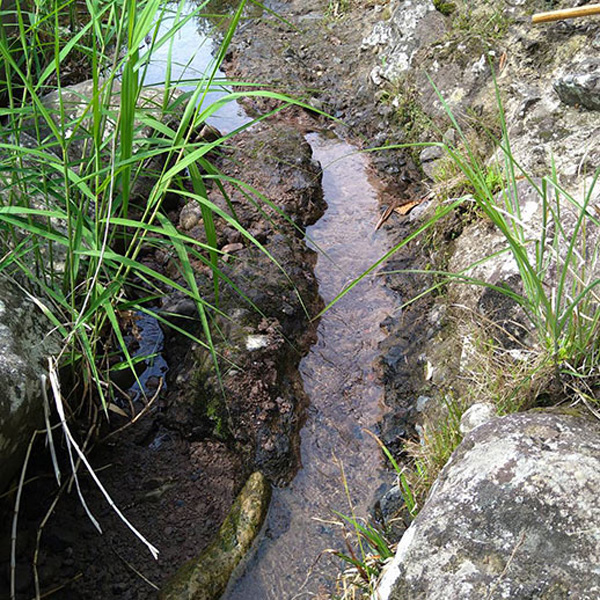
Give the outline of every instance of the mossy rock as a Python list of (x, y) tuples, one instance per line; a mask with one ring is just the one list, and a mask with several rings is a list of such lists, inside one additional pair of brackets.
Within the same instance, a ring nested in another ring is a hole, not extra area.
[(234, 502), (230, 511), (214, 540), (201, 554), (181, 567), (167, 583), (159, 596), (160, 600), (217, 600), (224, 592), (232, 572), (249, 550), (263, 523), (267, 513), (271, 494), (270, 484), (260, 472), (255, 472), (250, 476), (242, 490)]

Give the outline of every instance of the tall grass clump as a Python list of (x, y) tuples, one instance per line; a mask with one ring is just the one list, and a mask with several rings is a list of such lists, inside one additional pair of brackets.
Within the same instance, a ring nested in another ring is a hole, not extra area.
[[(215, 219), (223, 219), (251, 242), (264, 249), (237, 221), (234, 213), (223, 210), (209, 199), (208, 188), (215, 187), (229, 200), (222, 182), (243, 185), (220, 173), (209, 158), (241, 130), (209, 139), (199, 134), (205, 122), (224, 104), (241, 96), (230, 92), (216, 101), (207, 101), (210, 92), (223, 87), (216, 75), (244, 10), (245, 0), (227, 18), (221, 44), (208, 70), (196, 79), (184, 82), (193, 91), (181, 92), (167, 65), (164, 84), (151, 88), (143, 86), (149, 53), (141, 57), (140, 48), (167, 48), (169, 56), (177, 33), (186, 22), (199, 16), (207, 3), (201, 3), (190, 13), (183, 10), (184, 4), (166, 4), (161, 0), (109, 0), (98, 2), (16, 0), (2, 4), (0, 34), (0, 122), (0, 272), (18, 282), (36, 301), (64, 342), (59, 367), (71, 366), (83, 390), (107, 405), (111, 398), (111, 371), (125, 367), (135, 373), (135, 360), (129, 354), (123, 331), (123, 316), (136, 311), (148, 313), (164, 293), (176, 290), (194, 300), (201, 333), (198, 338), (180, 329), (210, 351), (217, 365), (210, 324), (212, 315), (218, 314), (219, 288), (223, 281), (216, 241)], [(166, 216), (165, 201), (174, 194), (200, 206), (206, 237), (203, 243), (179, 232)], [(178, 259), (178, 276), (169, 276), (143, 260), (144, 253), (159, 248)], [(199, 289), (193, 265), (198, 262), (212, 269), (214, 286), (209, 295)], [(68, 84), (90, 77), (88, 83), (65, 90)], [(171, 20), (167, 33), (162, 33), (160, 22), (167, 17)], [(287, 100), (273, 93), (263, 93), (280, 100)], [(244, 185), (246, 196), (255, 192)]]
[[(496, 97), (501, 132), (499, 139), (489, 132), (496, 150), (493, 159), (485, 161), (438, 90), (434, 87), (447, 116), (457, 135), (457, 144), (436, 143), (445, 153), (444, 166), (453, 175), (450, 182), (455, 190), (468, 190), (459, 197), (438, 206), (434, 215), (392, 250), (391, 254), (414, 239), (418, 235), (432, 229), (442, 216), (459, 205), (468, 205), (474, 209), (468, 215), (478, 215), (492, 225), (497, 237), (495, 249), (488, 255), (482, 254), (459, 272), (429, 270), (413, 272), (436, 277), (436, 283), (408, 302), (406, 306), (431, 292), (453, 283), (482, 287), (508, 297), (518, 309), (514, 314), (518, 327), (527, 330), (525, 353), (537, 373), (553, 373), (553, 383), (587, 377), (596, 373), (599, 361), (600, 306), (598, 257), (600, 253), (600, 212), (595, 205), (600, 170), (582, 175), (572, 188), (563, 185), (554, 161), (545, 176), (535, 176), (523, 166), (513, 152), (503, 106), (497, 86)], [(486, 277), (495, 270), (514, 275), (492, 281)], [(388, 259), (389, 253), (379, 261), (368, 273)], [(439, 181), (436, 188), (444, 190), (444, 181)], [(530, 371), (524, 378), (532, 378)]]
[[(162, 0), (39, 1), (15, 0), (0, 4), (0, 274), (20, 287), (48, 319), (48, 329), (61, 337), (62, 351), (48, 360), (48, 374), (41, 375), (45, 409), (53, 399), (72, 470), (71, 480), (62, 482), (52, 443), (52, 426), (47, 418), (47, 432), (58, 485), (64, 490), (75, 481), (82, 505), (98, 531), (101, 527), (88, 509), (77, 482), (77, 467), (82, 462), (115, 512), (156, 557), (158, 552), (125, 518), (99, 481), (85, 456), (96, 429), (98, 411), (124, 413), (115, 403), (118, 372), (128, 370), (144, 394), (135, 370), (138, 362), (152, 357), (131, 356), (126, 333), (136, 314), (145, 313), (204, 347), (220, 382), (220, 361), (213, 340), (216, 318), (226, 318), (219, 307), (220, 289), (227, 284), (243, 301), (258, 310), (221, 270), (221, 254), (217, 246), (217, 219), (222, 221), (281, 267), (262, 245), (239, 224), (226, 189), (237, 188), (249, 202), (282, 211), (249, 185), (220, 172), (213, 159), (247, 124), (224, 136), (207, 126), (207, 120), (227, 103), (248, 95), (268, 96), (284, 108), (291, 100), (273, 92), (252, 90), (242, 93), (224, 92), (225, 81), (218, 79), (219, 69), (244, 11), (245, 0), (221, 20), (221, 43), (209, 67), (195, 78), (180, 81), (172, 77), (171, 56), (178, 31), (191, 20), (199, 17), (207, 4), (166, 3)], [(174, 199), (199, 205), (204, 231), (202, 241), (180, 232), (168, 217)], [(158, 310), (160, 298), (173, 291), (192, 300), (197, 312), (193, 323), (185, 328)], [(161, 48), (168, 50), (164, 83), (144, 86), (150, 53)], [(27, 463), (26, 458), (15, 502), (11, 548), (11, 598), (15, 597), (15, 564), (18, 509)], [(73, 417), (89, 415), (84, 443), (70, 432)], [(148, 258), (158, 252), (169, 258), (169, 271)], [(198, 271), (211, 274), (212, 283), (203, 286)], [(131, 417), (134, 423), (152, 403), (147, 401), (144, 409)], [(217, 101), (210, 93), (220, 91)], [(166, 18), (169, 26), (160, 28)]]
[[(535, 345), (557, 372), (579, 376), (592, 374), (598, 363), (598, 338), (600, 318), (600, 297), (597, 290), (600, 272), (596, 266), (600, 245), (600, 221), (593, 204), (597, 188), (599, 170), (583, 178), (578, 191), (574, 193), (562, 185), (559, 174), (553, 164), (548, 174), (534, 178), (520, 163), (513, 153), (502, 103), (497, 89), (497, 100), (502, 136), (498, 143), (494, 167), (502, 173), (503, 184), (500, 193), (489, 184), (489, 167), (477, 158), (457, 120), (440, 96), (449, 118), (460, 137), (460, 147), (444, 146), (445, 151), (472, 188), (473, 194), (468, 198), (499, 234), (502, 242), (492, 255), (485, 256), (459, 273), (447, 274), (450, 279), (458, 282), (487, 287), (511, 298), (523, 311)], [(518, 276), (518, 285), (508, 286), (502, 281), (493, 282), (481, 279), (472, 274), (486, 262), (508, 261)]]

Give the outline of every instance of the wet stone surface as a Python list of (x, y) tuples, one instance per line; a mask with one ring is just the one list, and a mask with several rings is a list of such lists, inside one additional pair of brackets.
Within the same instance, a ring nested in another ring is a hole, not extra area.
[(160, 594), (160, 600), (217, 600), (223, 593), (233, 570), (247, 554), (263, 523), (269, 506), (270, 494), (270, 484), (260, 472), (256, 472), (251, 475), (236, 499), (217, 535), (210, 545), (201, 554), (184, 565), (166, 584)]

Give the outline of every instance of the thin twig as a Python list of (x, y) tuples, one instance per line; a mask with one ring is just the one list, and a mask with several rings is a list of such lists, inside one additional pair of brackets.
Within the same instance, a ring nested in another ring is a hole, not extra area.
[(50, 410), (46, 387), (47, 381), (47, 376), (43, 373), (40, 377), (41, 387), (43, 402), (44, 416), (46, 427), (47, 439), (50, 451), (51, 461), (53, 466), (55, 477), (59, 487), (61, 484), (61, 474), (56, 455), (56, 453), (50, 420)]
[(110, 384), (107, 382), (101, 381), (100, 383), (101, 387), (108, 389), (113, 388), (117, 390), (123, 397), (131, 403), (132, 399), (130, 395), (121, 388), (118, 384), (113, 381), (110, 382)]
[[(48, 590), (39, 596), (39, 599), (42, 600), (48, 597), (65, 588), (65, 587), (78, 580), (84, 575), (80, 572), (73, 577), (62, 584)], [(37, 598), (33, 598), (32, 600), (37, 600)]]
[[(67, 447), (71, 458), (71, 448), (72, 447), (78, 455), (90, 474), (95, 483), (102, 493), (112, 509), (122, 521), (142, 543), (144, 543), (155, 559), (158, 559), (159, 550), (150, 544), (125, 516), (114, 502), (109, 494), (96, 475), (92, 467), (75, 440), (66, 422), (58, 378), (56, 370), (56, 366), (52, 359), (49, 359), (49, 373), (51, 385), (59, 418), (61, 422), (67, 443)], [(80, 498), (83, 506), (92, 521), (99, 529), (100, 527), (98, 523), (88, 510), (84, 500), (80, 492)], [(76, 476), (75, 481), (79, 493), (80, 491), (78, 481)], [(74, 466), (72, 459), (71, 459), (72, 465)]]
[(109, 438), (121, 432), (129, 427), (139, 420), (142, 416), (148, 412), (154, 402), (158, 397), (162, 389), (163, 377), (160, 377), (156, 392), (153, 396), (139, 413), (134, 416), (129, 422), (125, 424), (121, 427), (114, 431), (109, 433), (103, 438), (100, 440), (100, 444), (104, 442)]
[(406, 216), (412, 209), (428, 200), (432, 199), (435, 195), (435, 191), (431, 191), (426, 195), (416, 199), (405, 199), (401, 201), (394, 201), (384, 212), (375, 226), (375, 231), (379, 230), (384, 223), (389, 219), (393, 212), (399, 212), (402, 216)]
[[(85, 453), (87, 450), (95, 430), (97, 427), (98, 410), (94, 407), (89, 410), (93, 410), (93, 417), (91, 417), (92, 421), (90, 426), (88, 429), (86, 437), (82, 446), (82, 451)], [(79, 467), (82, 461), (78, 458), (75, 467), (75, 475), (79, 471)], [(74, 479), (73, 477), (70, 479), (68, 493), (70, 494)], [(98, 472), (98, 468), (94, 471)]]
[[(38, 475), (31, 477), (23, 482), (23, 487), (37, 480), (52, 477), (52, 475), (42, 474), (43, 475)], [(0, 495), (0, 500), (1, 500), (11, 495), (16, 492), (20, 488), (18, 483)]]
[(10, 599), (15, 600), (16, 596), (16, 545), (17, 535), (18, 517), (22, 492), (28, 463), (36, 436), (41, 432), (37, 430), (32, 433), (30, 442), (28, 446), (22, 468), (16, 496), (12, 522), (11, 539), (10, 575)]
[(111, 547), (116, 556), (134, 573), (150, 586), (157, 591), (161, 589), (138, 570), (129, 562), (113, 547)]
[(579, 394), (580, 398), (585, 406), (589, 411), (596, 419), (600, 420), (600, 414), (597, 410), (592, 407), (585, 394), (584, 394), (580, 392)]
[(39, 600), (42, 596), (40, 592), (40, 587), (39, 576), (37, 568), (42, 533), (45, 526), (52, 513), (53, 513), (59, 499), (66, 488), (68, 484), (64, 484), (56, 494), (51, 504), (38, 528), (36, 536), (36, 545), (34, 553), (32, 566), (33, 566), (34, 581), (36, 600)]

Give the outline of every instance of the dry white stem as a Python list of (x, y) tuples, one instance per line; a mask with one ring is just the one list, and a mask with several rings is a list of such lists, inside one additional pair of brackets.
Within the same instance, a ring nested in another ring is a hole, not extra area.
[(15, 600), (16, 596), (16, 545), (17, 535), (18, 517), (22, 492), (24, 484), (27, 467), (34, 441), (39, 431), (35, 430), (32, 436), (27, 449), (20, 477), (15, 500), (15, 504), (12, 523), (11, 538), (10, 576), (10, 600)]
[[(55, 363), (50, 357), (49, 362), (49, 372), (51, 385), (59, 418), (64, 432), (70, 457), (71, 455), (71, 445), (87, 469), (90, 475), (104, 496), (110, 506), (124, 523), (140, 541), (145, 544), (154, 558), (158, 559), (159, 550), (151, 544), (144, 537), (130, 522), (120, 510), (114, 502), (96, 475), (91, 465), (73, 437), (67, 424), (66, 421)], [(88, 510), (80, 493), (80, 497), (88, 515), (99, 530), (100, 526)], [(79, 491), (79, 486), (75, 477), (78, 491)], [(71, 457), (71, 461), (73, 467), (75, 466)]]
[(47, 437), (47, 441), (50, 451), (51, 459), (57, 483), (60, 487), (61, 483), (61, 474), (57, 459), (50, 421), (50, 410), (46, 387), (47, 379), (46, 375), (42, 374), (40, 377), (43, 401), (44, 415)]

